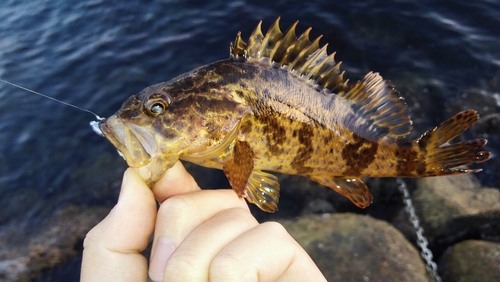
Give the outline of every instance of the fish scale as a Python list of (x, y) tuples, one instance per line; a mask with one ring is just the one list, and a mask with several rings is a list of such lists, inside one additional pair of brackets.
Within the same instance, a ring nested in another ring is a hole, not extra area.
[(153, 185), (179, 158), (199, 165), (223, 170), (235, 192), (265, 211), (272, 212), (277, 209), (280, 186), (277, 178), (272, 172), (302, 175), (330, 188), (348, 198), (359, 207), (364, 208), (372, 202), (372, 196), (360, 177), (423, 177), (476, 172), (481, 170), (462, 167), (487, 161), (491, 153), (477, 150), (486, 144), (485, 138), (448, 144), (480, 118), (474, 110), (462, 111), (412, 142), (404, 139), (411, 131), (412, 125), (406, 105), (392, 85), (386, 82), (378, 73), (370, 72), (361, 80), (351, 84), (344, 80), (339, 61), (335, 63), (334, 54), (327, 54), (327, 45), (319, 46), (320, 37), (309, 41), (310, 28), (297, 37), (295, 32), (297, 21), (284, 33), (279, 29), (279, 17), (264, 36), (260, 22), (249, 38), (247, 45), (239, 32), (230, 47), (230, 58), (201, 67), (168, 81), (151, 86), (126, 100), (119, 111), (107, 119), (99, 122), (99, 128), (105, 136), (122, 154), (130, 166), (135, 168), (148, 184)]

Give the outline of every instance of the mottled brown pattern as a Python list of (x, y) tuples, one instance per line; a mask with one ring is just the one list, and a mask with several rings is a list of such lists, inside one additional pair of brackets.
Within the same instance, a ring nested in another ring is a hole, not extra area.
[[(246, 97), (244, 92), (242, 90), (238, 89), (236, 89), (235, 92), (238, 96), (239, 97), (244, 99)], [(247, 87), (243, 88), (241, 89), (247, 89), (245, 88)]]
[(225, 84), (233, 84), (237, 85), (241, 83), (241, 81), (250, 81), (254, 80), (257, 74), (256, 72), (249, 72), (244, 69), (240, 68), (237, 64), (216, 63), (218, 67), (214, 71), (223, 78), (221, 82)]
[(136, 97), (135, 95), (130, 97), (122, 104), (122, 109), (124, 109), (125, 110), (121, 111), (119, 115), (121, 119), (128, 120), (133, 119), (141, 116), (142, 112), (140, 107), (141, 103), (141, 100)]
[(242, 134), (248, 134), (252, 132), (252, 121), (248, 119), (244, 119), (246, 120), (243, 120), (240, 126), (240, 130)]
[(199, 93), (201, 92), (197, 90), (200, 85), (206, 83), (207, 79), (206, 72), (194, 71), (188, 74), (187, 74), (180, 79), (175, 79), (169, 84), (165, 86), (162, 90), (170, 94), (174, 98), (181, 96), (185, 93), (188, 93), (192, 91)]
[(377, 155), (378, 144), (374, 142), (358, 137), (360, 136), (353, 135), (353, 142), (346, 144), (342, 150), (341, 154), (346, 163), (346, 166), (342, 174), (348, 176), (360, 176), (363, 170), (369, 166), (375, 159), (376, 153)]
[(314, 152), (314, 148), (312, 146), (312, 140), (314, 137), (314, 132), (310, 126), (302, 126), (297, 133), (297, 138), (300, 144), (298, 151), (295, 157), (290, 164), (292, 168), (296, 170), (298, 174), (305, 174), (309, 173), (314, 170), (310, 167), (305, 166), (305, 164), (312, 156)]
[(416, 173), (420, 173), (425, 172), (425, 163), (421, 161), (420, 162), (418, 158), (418, 154), (413, 147), (405, 146), (400, 146), (399, 150), (395, 150), (395, 156), (397, 160), (397, 164), (396, 169), (398, 175), (405, 176), (410, 176)]
[(281, 124), (277, 118), (272, 114), (267, 115), (263, 115), (258, 119), (263, 125), (263, 132), (266, 138), (269, 150), (272, 154), (277, 155), (281, 154), (283, 145), (287, 140), (286, 129), (283, 124)]
[[(489, 159), (490, 153), (473, 151), (487, 144), (485, 138), (452, 144), (448, 142), (459, 135), (478, 119), (477, 112), (470, 110), (460, 113), (424, 134), (422, 138), (409, 142), (399, 139), (408, 135), (411, 128), (407, 107), (393, 88), (378, 73), (368, 73), (362, 80), (350, 85), (344, 79), (338, 64), (317, 41), (309, 42), (308, 32), (296, 39), (293, 26), (285, 35), (280, 33), (277, 22), (265, 36), (258, 27), (247, 47), (239, 35), (231, 50), (231, 58), (198, 68), (167, 82), (151, 86), (128, 99), (117, 113), (99, 125), (109, 140), (122, 152), (130, 166), (136, 167), (146, 181), (152, 184), (180, 158), (207, 167), (222, 169), (239, 197), (251, 192), (256, 205), (267, 211), (276, 207), (278, 191), (277, 179), (261, 172), (268, 171), (304, 175), (331, 188), (352, 200), (358, 207), (365, 207), (371, 203), (371, 195), (360, 177), (393, 177), (404, 176), (417, 177), (475, 172), (479, 170), (456, 168), (460, 166), (483, 162)], [(152, 94), (165, 106), (165, 111), (153, 112), (142, 106)], [(271, 50), (272, 46), (277, 46), (278, 50)]]

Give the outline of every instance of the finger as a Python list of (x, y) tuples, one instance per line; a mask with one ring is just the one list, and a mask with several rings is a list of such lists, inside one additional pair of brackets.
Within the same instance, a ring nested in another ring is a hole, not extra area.
[(244, 199), (240, 199), (232, 190), (226, 189), (220, 190), (204, 190), (178, 195), (167, 200), (161, 205), (158, 211), (152, 252), (149, 272), (152, 279), (156, 281), (163, 279), (165, 267), (168, 260), (173, 252), (194, 229), (224, 209), (240, 208), (248, 211), (248, 207)]
[(150, 189), (133, 169), (127, 169), (124, 175), (120, 194), (117, 205), (112, 209), (108, 216), (90, 231), (85, 238), (82, 266), (81, 281), (147, 281), (147, 262), (145, 257), (140, 254), (147, 246), (154, 227), (156, 211), (156, 203)]
[(287, 232), (282, 225), (274, 222), (268, 222), (259, 225), (239, 237), (227, 245), (214, 259), (210, 267), (210, 281), (257, 281), (261, 282), (270, 281), (327, 281), (309, 256)]
[(200, 190), (199, 186), (190, 174), (186, 170), (180, 161), (177, 161), (172, 168), (166, 171), (164, 175), (154, 185), (152, 189), (156, 199), (161, 203), (170, 197), (176, 195)]
[(257, 221), (250, 213), (247, 209), (237, 208), (223, 210), (213, 217), (195, 228), (183, 241), (168, 260), (165, 269), (164, 274), (168, 281), (207, 281), (211, 262), (225, 246), (242, 234), (258, 225)]

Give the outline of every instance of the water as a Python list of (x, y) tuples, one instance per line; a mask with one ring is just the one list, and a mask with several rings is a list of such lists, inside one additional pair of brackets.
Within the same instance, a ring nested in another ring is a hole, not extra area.
[[(329, 52), (337, 51), (336, 59), (342, 61), (346, 76), (352, 80), (359, 79), (368, 71), (377, 71), (395, 84), (410, 105), (417, 135), (459, 110), (474, 106), (483, 116), (500, 112), (500, 5), (495, 1), (328, 1), (244, 1), (144, 1), (137, 3), (118, 1), (89, 1), (46, 0), (28, 1), (4, 0), (0, 5), (0, 77), (96, 112), (100, 116), (107, 117), (116, 111), (127, 97), (152, 84), (164, 81), (198, 66), (228, 57), (228, 46), (239, 30), (246, 39), (260, 19), (265, 30), (280, 15), (283, 30), (299, 19), (298, 33), (312, 25), (312, 36), (324, 35), (322, 43), (329, 42)], [(126, 165), (107, 141), (94, 133), (88, 125), (93, 116), (0, 83), (0, 203), (2, 207), (0, 225), (19, 220), (30, 220), (36, 225), (37, 220), (66, 205), (111, 205), (115, 203), (121, 177)], [(500, 187), (500, 180), (495, 174), (499, 167), (498, 159), (481, 166), (487, 171), (478, 175), (485, 185)], [(497, 154), (499, 137), (493, 129), (474, 135), (491, 138), (487, 148)]]

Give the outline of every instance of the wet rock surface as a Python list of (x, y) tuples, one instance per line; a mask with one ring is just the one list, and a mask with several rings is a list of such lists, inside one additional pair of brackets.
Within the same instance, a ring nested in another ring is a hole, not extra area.
[(441, 259), (439, 265), (442, 275), (443, 281), (470, 282), (479, 282), (500, 281), (500, 243), (491, 242), (476, 240), (467, 240), (454, 245), (447, 249)]
[[(391, 269), (391, 274), (405, 272), (405, 277), (411, 277), (410, 281), (429, 281), (429, 277), (420, 267), (423, 263), (416, 245), (415, 231), (409, 222), (408, 214), (403, 207), (400, 194), (394, 181), (373, 179), (368, 181), (374, 196), (374, 203), (365, 210), (357, 210), (360, 214), (351, 214), (344, 203), (326, 190), (317, 187), (313, 184), (309, 188), (306, 181), (295, 180), (304, 186), (302, 190), (298, 189), (293, 193), (298, 193), (304, 202), (302, 212), (296, 219), (279, 220), (306, 249), (331, 281), (385, 281), (405, 281), (406, 278), (384, 276), (384, 269)], [(435, 262), (447, 261), (443, 252), (466, 240), (476, 239), (479, 244), (499, 244), (493, 242), (500, 242), (500, 190), (496, 188), (483, 187), (474, 174), (427, 178), (408, 182), (414, 207), (424, 231), (424, 235), (429, 241), (429, 247), (433, 253)], [(457, 281), (451, 276), (446, 274), (450, 265), (441, 263), (437, 271), (444, 276), (443, 281)], [(411, 258), (400, 265), (401, 260), (385, 260), (386, 255), (395, 258), (403, 254), (407, 258)], [(323, 209), (341, 212), (324, 217), (317, 215)], [(312, 189), (322, 190), (310, 193), (317, 194), (318, 198), (312, 200), (311, 195), (306, 193)], [(481, 255), (475, 251), (469, 254), (471, 260)], [(407, 249), (410, 244), (415, 251), (418, 255)], [(472, 280), (470, 281), (500, 281), (500, 280)], [(360, 255), (363, 250), (369, 250), (366, 254)], [(383, 222), (373, 217), (384, 218)], [(371, 275), (355, 276), (363, 273)], [(290, 179), (285, 178), (284, 184)], [(396, 227), (399, 231), (393, 232)]]
[(306, 250), (322, 271), (329, 281), (428, 281), (424, 265), (417, 250), (405, 238), (399, 231), (385, 221), (377, 220), (369, 216), (345, 213), (342, 214), (308, 215), (295, 220), (286, 220), (280, 221), (291, 234)]
[[(279, 213), (271, 214), (253, 211), (260, 221), (276, 220), (282, 223), (311, 256), (330, 281), (430, 281), (415, 241), (416, 237), (403, 207), (396, 183), (392, 180), (371, 179), (367, 181), (374, 196), (374, 203), (365, 210), (357, 209), (345, 199), (329, 189), (321, 187), (302, 177), (281, 176), (282, 187), (291, 187), (283, 190)], [(474, 268), (473, 264), (462, 266), (467, 261), (485, 261), (484, 268), (492, 267), (498, 256), (497, 248), (500, 241), (500, 191), (495, 188), (482, 187), (474, 175), (447, 176), (408, 181), (414, 205), (436, 261), (440, 262), (438, 271), (443, 275), (443, 281), (469, 281), (456, 279), (465, 267)], [(28, 233), (22, 233), (29, 222), (12, 222), (0, 229), (0, 281), (52, 281), (46, 277), (60, 277), (67, 273), (77, 276), (83, 239), (88, 231), (108, 213), (109, 207), (85, 208), (74, 205), (61, 209), (41, 222)], [(205, 180), (202, 186), (213, 187), (222, 175), (215, 180)], [(208, 171), (190, 167), (190, 171), (199, 176)], [(463, 262), (455, 258), (464, 252), (468, 252), (468, 259)], [(475, 244), (464, 244), (472, 240)], [(485, 279), (491, 276), (478, 276)], [(499, 281), (495, 280), (476, 280), (481, 281)]]
[[(482, 187), (474, 175), (460, 175), (456, 176), (426, 178), (417, 180), (417, 187), (412, 196), (417, 213), (424, 231), (424, 235), (429, 241), (429, 247), (433, 251), (435, 260), (440, 262), (438, 270), (444, 281), (500, 281), (497, 276), (500, 269), (498, 248), (500, 240), (500, 190), (496, 188)], [(416, 242), (416, 236), (408, 221), (406, 212), (401, 211), (392, 223), (403, 232), (411, 242)], [(480, 263), (482, 268), (474, 268)], [(480, 273), (480, 269), (489, 273)]]
[(73, 206), (69, 206), (58, 211), (39, 224), (37, 228), (30, 227), (31, 232), (28, 234), (25, 233), (27, 222), (22, 223), (14, 222), (11, 225), (3, 227), (0, 233), (0, 281), (31, 281), (36, 279), (45, 271), (55, 266), (75, 257), (82, 252), (83, 244), (83, 240), (87, 232), (101, 220), (109, 211), (109, 209), (100, 207), (92, 208)]
[[(500, 242), (500, 189), (494, 188), (482, 187), (474, 175), (458, 175), (456, 176), (425, 178), (417, 180), (417, 187), (412, 196), (416, 210), (431, 246), (438, 256), (448, 247), (463, 240), (472, 239), (481, 239)], [(413, 241), (415, 240), (414, 232), (410, 226), (405, 212), (401, 211), (393, 222), (408, 237)]]
[[(415, 234), (401, 203), (401, 197), (393, 180), (368, 180), (375, 199), (374, 204), (365, 210), (355, 209), (329, 189), (321, 188), (303, 177), (283, 177), (283, 187), (295, 184), (295, 188), (284, 191), (280, 211), (274, 214), (254, 213), (261, 221), (274, 220), (281, 222), (311, 256), (330, 281), (430, 281), (415, 241)], [(497, 248), (500, 241), (500, 191), (495, 188), (482, 187), (474, 175), (428, 178), (409, 183), (415, 208), (435, 259), (439, 264), (439, 271), (443, 276), (443, 281), (470, 281), (456, 279), (464, 268), (474, 268), (473, 261), (483, 261), (484, 269), (491, 269), (498, 258)], [(51, 281), (44, 278), (49, 272), (71, 273), (80, 268), (78, 258), (81, 254), (82, 241), (86, 233), (108, 213), (109, 207), (85, 208), (77, 206), (71, 206), (61, 209), (40, 223), (27, 234), (22, 233), (28, 223), (13, 222), (0, 230), (0, 281)], [(495, 276), (479, 276), (483, 281), (497, 281)], [(456, 258), (466, 251), (469, 258), (462, 261)], [(205, 185), (213, 187), (209, 180)], [(468, 260), (472, 264), (463, 266)]]

